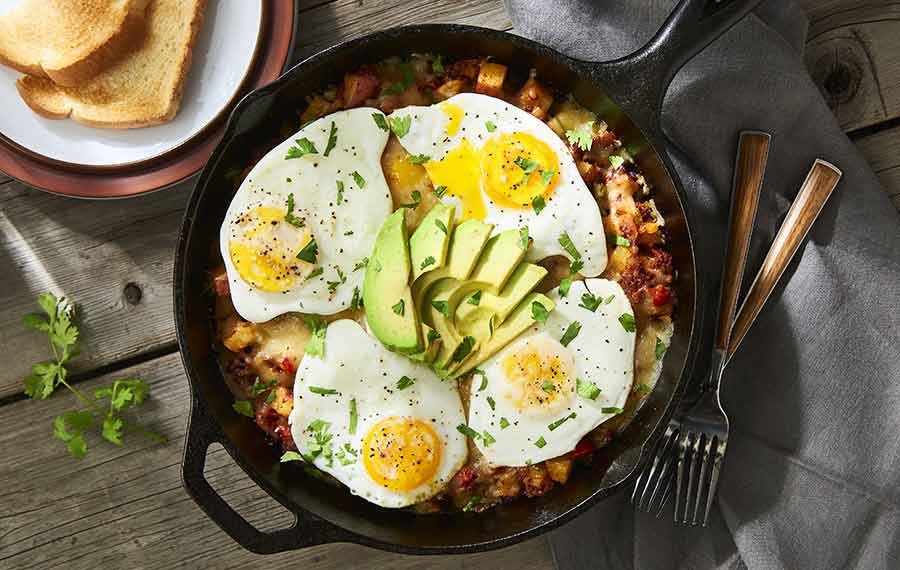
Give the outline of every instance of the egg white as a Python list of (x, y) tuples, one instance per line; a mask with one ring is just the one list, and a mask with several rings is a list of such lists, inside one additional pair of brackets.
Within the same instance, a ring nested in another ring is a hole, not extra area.
[[(430, 368), (389, 351), (354, 320), (337, 320), (328, 326), (325, 338), (325, 353), (323, 358), (306, 355), (299, 365), (294, 386), (294, 407), (290, 419), (293, 438), (300, 452), (307, 453), (310, 434), (305, 430), (311, 422), (320, 419), (329, 422), (333, 448), (337, 450), (347, 444), (361, 455), (350, 466), (334, 459), (330, 466), (324, 457), (315, 458), (314, 464), (347, 486), (353, 493), (383, 507), (398, 508), (421, 502), (440, 492), (467, 460), (468, 449), (465, 437), (456, 428), (466, 422), (456, 383), (440, 380)], [(370, 477), (361, 460), (363, 441), (372, 426), (389, 417), (413, 417), (430, 425), (442, 442), (441, 459), (434, 477), (417, 488), (402, 492), (386, 489)], [(350, 402), (355, 398), (358, 417), (355, 433), (350, 432)], [(338, 395), (320, 395), (310, 392), (310, 386), (338, 390)], [(397, 381), (404, 376), (414, 379), (415, 383), (401, 391), (397, 387)]]
[[(229, 281), (232, 302), (239, 315), (252, 322), (263, 322), (286, 312), (295, 311), (317, 314), (333, 314), (349, 308), (356, 288), (361, 292), (364, 271), (353, 271), (354, 266), (370, 254), (381, 223), (392, 210), (392, 198), (381, 169), (380, 159), (389, 135), (378, 127), (371, 117), (381, 112), (372, 108), (356, 108), (327, 115), (305, 126), (266, 154), (247, 175), (231, 202), (220, 230), (220, 247)], [(262, 204), (285, 209), (290, 192), (294, 196), (296, 216), (304, 220), (318, 246), (316, 265), (322, 268), (322, 275), (295, 284), (285, 292), (263, 291), (244, 281), (238, 272), (230, 256), (228, 242), (235, 231), (232, 223), (242, 214)], [(319, 152), (292, 159), (284, 158), (292, 146), (302, 137), (311, 140)], [(324, 156), (333, 122), (336, 128), (337, 140), (328, 157)], [(345, 184), (341, 203), (337, 203), (337, 180)], [(366, 182), (361, 189), (352, 176), (357, 171)], [(340, 282), (331, 292), (327, 282)], [(344, 274), (345, 282), (341, 283), (340, 273)]]
[[(481, 366), (486, 378), (484, 389), (480, 375), (474, 375), (471, 387), (468, 425), (480, 433), (488, 432), (495, 441), (486, 446), (484, 437), (475, 440), (477, 447), (491, 464), (497, 466), (522, 466), (560, 456), (572, 450), (583, 436), (617, 413), (603, 413), (603, 408), (623, 408), (633, 383), (635, 332), (629, 332), (620, 322), (621, 314), (633, 315), (633, 310), (622, 288), (613, 281), (602, 279), (590, 279), (573, 283), (567, 295), (561, 298), (556, 289), (548, 295), (557, 305), (545, 323), (537, 324)], [(522, 409), (513, 405), (508, 396), (510, 389), (502, 364), (505, 358), (519, 352), (530, 343), (554, 347), (563, 360), (572, 364), (569, 390), (559, 393), (553, 410), (538, 406)], [(594, 401), (579, 395), (576, 390), (576, 378), (593, 383), (602, 391)], [(582, 324), (579, 334), (565, 348), (558, 342), (573, 320)], [(609, 303), (601, 303), (595, 313), (579, 305), (587, 292), (605, 300), (612, 297)], [(564, 418), (568, 418), (550, 431), (549, 426)], [(505, 429), (500, 427), (502, 417), (510, 423)], [(536, 445), (541, 437), (546, 443), (542, 448)]]
[[(547, 144), (557, 157), (560, 166), (556, 186), (545, 207), (539, 214), (532, 209), (517, 209), (498, 205), (482, 190), (482, 195), (487, 211), (484, 221), (495, 225), (495, 232), (527, 226), (533, 242), (525, 259), (540, 260), (553, 255), (572, 257), (559, 243), (561, 233), (567, 233), (581, 256), (584, 266), (580, 273), (587, 276), (596, 276), (602, 273), (607, 263), (606, 239), (600, 210), (592, 194), (581, 177), (574, 160), (565, 143), (540, 119), (500, 99), (475, 93), (462, 93), (432, 106), (409, 106), (395, 111), (389, 117), (400, 119), (411, 116), (409, 131), (398, 140), (411, 155), (427, 155), (433, 160), (440, 160), (466, 139), (478, 150), (492, 137), (520, 132), (529, 134)], [(455, 135), (448, 135), (446, 131), (450, 118), (440, 107), (445, 103), (456, 105), (466, 112)], [(440, 200), (457, 205), (458, 215), (462, 215), (459, 199), (446, 195)], [(492, 121), (495, 130), (489, 131), (485, 124)]]

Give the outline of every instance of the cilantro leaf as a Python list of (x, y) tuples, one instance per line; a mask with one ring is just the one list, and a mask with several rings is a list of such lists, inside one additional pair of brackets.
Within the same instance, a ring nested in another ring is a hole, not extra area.
[(414, 209), (418, 207), (421, 201), (421, 193), (417, 190), (412, 191), (410, 196), (413, 201), (409, 203), (405, 203), (400, 205), (401, 208), (405, 208)]
[(572, 321), (574, 322), (570, 323), (560, 340), (560, 343), (564, 346), (568, 346), (569, 343), (576, 338), (579, 333), (581, 329), (581, 323), (577, 321)]
[(538, 301), (533, 301), (531, 306), (532, 314), (533, 319), (537, 322), (542, 323), (546, 323), (549, 313), (545, 306)]
[(397, 382), (395, 387), (399, 390), (403, 390), (414, 384), (415, 380), (408, 377), (404, 375)]
[(430, 156), (423, 154), (417, 155), (410, 155), (409, 160), (411, 164), (416, 165), (423, 165), (431, 160)]
[(539, 448), (541, 448), (545, 447), (547, 442), (543, 436), (541, 436), (538, 440), (534, 442), (534, 445)]
[(481, 438), (481, 434), (467, 425), (465, 424), (459, 424), (456, 429), (461, 433), (466, 436), (472, 439), (477, 439)]
[(559, 427), (564, 423), (570, 419), (573, 419), (577, 417), (575, 412), (572, 413), (555, 421), (548, 425), (548, 430), (553, 431)]
[(391, 131), (399, 138), (401, 138), (407, 134), (411, 125), (412, 115), (407, 115), (404, 117), (391, 117), (389, 120)]
[(356, 184), (360, 189), (364, 189), (366, 185), (365, 179), (356, 171), (351, 172), (351, 176)]
[(325, 340), (327, 327), (327, 323), (319, 317), (314, 315), (306, 315), (302, 318), (311, 332), (311, 336), (306, 345), (305, 349), (305, 353), (311, 356), (323, 357), (325, 353)]
[(605, 407), (601, 408), (601, 413), (617, 414), (621, 413), (625, 410), (624, 409), (620, 407)]
[(499, 421), (500, 428), (502, 429), (506, 429), (510, 424), (510, 423), (507, 418), (503, 417), (501, 417)]
[(312, 141), (305, 137), (300, 139), (295, 139), (296, 146), (289, 147), (287, 154), (285, 155), (285, 159), (291, 159), (300, 158), (309, 154), (318, 154), (318, 151)]
[(60, 379), (65, 379), (61, 374), (65, 370), (58, 362), (50, 361), (45, 361), (32, 365), (31, 369), (32, 373), (24, 379), (26, 395), (34, 399), (45, 399), (50, 396), (53, 392)]
[(377, 113), (372, 113), (372, 117), (376, 125), (381, 129), (385, 131), (389, 131), (390, 129), (387, 122), (386, 116), (383, 114), (375, 112)]
[(655, 347), (655, 356), (656, 360), (662, 359), (667, 349), (667, 345), (662, 340), (660, 337), (657, 337)]
[(318, 247), (315, 238), (313, 238), (301, 249), (296, 256), (297, 259), (310, 263), (315, 263), (318, 255)]
[(442, 220), (436, 219), (435, 220), (435, 224), (445, 235), (448, 233), (448, 229), (444, 222)]
[(405, 311), (405, 303), (403, 299), (400, 299), (396, 304), (392, 306), (392, 310), (396, 315), (403, 316)]
[(614, 240), (616, 244), (616, 245), (626, 247), (631, 247), (632, 244), (630, 240), (626, 238), (619, 235), (615, 235)]
[(326, 148), (323, 154), (327, 158), (335, 146), (337, 141), (337, 129), (334, 121), (331, 122), (329, 137), (327, 143)]
[(289, 193), (287, 199), (287, 211), (285, 215), (285, 221), (290, 224), (296, 227), (301, 228), (305, 226), (305, 221), (301, 219), (294, 216), (295, 201), (293, 193)]
[(444, 73), (445, 69), (442, 60), (442, 55), (437, 55), (432, 63), (432, 72), (439, 75)]
[(123, 443), (122, 439), (124, 422), (121, 418), (113, 415), (107, 415), (103, 421), (101, 434), (104, 439), (116, 445), (122, 445)]
[(627, 313), (623, 313), (618, 319), (620, 323), (626, 332), (635, 332), (636, 328), (635, 317), (631, 314)]
[(602, 299), (598, 298), (590, 292), (585, 292), (581, 298), (581, 302), (578, 306), (588, 310), (592, 312), (596, 312), (597, 308), (601, 305)]
[(494, 122), (489, 120), (485, 122), (485, 126), (488, 132), (494, 132), (497, 128)]
[(46, 332), (49, 332), (50, 328), (49, 322), (39, 314), (35, 313), (25, 314), (23, 318), (23, 324), (27, 327)]
[(523, 170), (522, 184), (527, 184), (532, 173), (539, 168), (540, 164), (537, 162), (526, 158), (522, 156), (519, 156), (513, 161), (519, 168)]
[(474, 337), (466, 335), (453, 353), (450, 360), (451, 363), (460, 362), (468, 356), (474, 347), (475, 341)]
[(551, 393), (556, 392), (556, 386), (549, 380), (544, 380), (541, 385), (542, 390), (547, 393)]
[(592, 121), (573, 129), (565, 131), (565, 136), (570, 144), (579, 148), (584, 151), (588, 151), (591, 149), (593, 142), (593, 128), (594, 122)]
[(531, 205), (536, 214), (540, 214), (541, 211), (545, 208), (546, 204), (545, 199), (540, 195), (535, 196), (531, 202)]
[(576, 378), (576, 391), (579, 396), (592, 400), (596, 400), (602, 390), (593, 383)]
[(611, 167), (614, 169), (618, 169), (624, 164), (625, 160), (623, 157), (616, 155), (612, 155), (608, 156)]
[(244, 400), (238, 400), (233, 403), (232, 408), (238, 413), (245, 416), (250, 418), (254, 418), (255, 416), (251, 402)]
[[(435, 186), (434, 191), (435, 195), (439, 198), (443, 196), (446, 191), (446, 186), (440, 185), (436, 187)], [(439, 221), (441, 220), (437, 220), (435, 221)]]
[(482, 291), (477, 289), (474, 293), (473, 292), (467, 301), (468, 304), (479, 306), (482, 295)]
[[(420, 265), (420, 269), (424, 270), (427, 267), (436, 263), (436, 259), (432, 256), (429, 256), (424, 259)], [(440, 220), (435, 220), (438, 221)]]
[(564, 231), (559, 235), (558, 242), (563, 249), (574, 259), (577, 260), (581, 259), (581, 255), (575, 246), (568, 233)]
[(488, 446), (496, 442), (496, 440), (489, 432), (485, 431), (483, 432), (482, 433), (482, 439), (484, 446)]
[(565, 297), (567, 296), (573, 282), (571, 278), (568, 277), (561, 279), (558, 290), (561, 297)]
[(547, 171), (541, 170), (539, 171), (540, 175), (541, 183), (544, 186), (549, 186), (549, 185), (556, 174), (555, 169), (545, 170)]

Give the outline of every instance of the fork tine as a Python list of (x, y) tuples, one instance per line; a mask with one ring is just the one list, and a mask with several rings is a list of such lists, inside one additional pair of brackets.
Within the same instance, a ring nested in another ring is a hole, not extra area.
[(684, 465), (686, 457), (688, 441), (688, 434), (683, 432), (679, 435), (677, 451), (678, 449), (676, 484), (676, 498), (674, 512), (674, 520), (677, 522), (684, 498), (684, 491), (683, 487), (684, 475)]
[(716, 438), (714, 450), (715, 455), (711, 472), (711, 479), (707, 499), (706, 508), (702, 525), (706, 527), (713, 500), (716, 494), (720, 470), (726, 447), (728, 441), (723, 441)]
[(648, 501), (646, 510), (649, 512), (654, 510), (654, 503), (660, 491), (665, 489), (664, 483), (668, 484), (670, 468), (675, 455), (675, 449), (678, 433), (674, 429), (672, 435), (665, 443), (665, 446), (661, 448), (658, 456), (660, 460), (658, 465), (654, 465), (655, 479), (651, 477), (651, 482), (655, 483)]
[(697, 487), (696, 499), (694, 503), (693, 513), (691, 522), (692, 526), (700, 524), (698, 516), (703, 496), (703, 491), (707, 489), (707, 498), (709, 495), (708, 485), (706, 485), (708, 465), (710, 462), (713, 451), (712, 447), (714, 439), (706, 434), (702, 434), (700, 438), (702, 445), (698, 444), (698, 451), (700, 454), (701, 467)]
[(665, 457), (664, 453), (672, 437), (673, 430), (670, 425), (667, 429), (663, 437), (658, 441), (653, 450), (653, 458), (652, 465), (644, 469), (640, 474), (636, 482), (632, 495), (632, 502), (638, 508), (642, 510), (650, 510), (652, 507), (652, 502), (647, 502), (647, 492), (651, 484), (653, 484), (655, 479), (660, 460)]
[(670, 460), (670, 466), (664, 487), (664, 492), (658, 506), (656, 514), (657, 518), (661, 516), (667, 502), (671, 495), (675, 477), (673, 466), (672, 464), (675, 460), (674, 455)]
[(691, 433), (689, 438), (690, 442), (690, 469), (688, 478), (686, 483), (685, 498), (685, 502), (683, 516), (680, 522), (683, 524), (688, 524), (689, 511), (692, 501), (692, 494), (697, 486), (696, 476), (697, 468), (697, 463), (699, 459), (699, 454), (700, 436), (695, 433)]

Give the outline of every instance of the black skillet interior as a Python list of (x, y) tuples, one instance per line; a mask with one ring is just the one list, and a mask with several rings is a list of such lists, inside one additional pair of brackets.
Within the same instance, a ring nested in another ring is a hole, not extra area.
[[(185, 216), (176, 259), (175, 276), (175, 308), (179, 342), (192, 390), (192, 410), (183, 464), (183, 481), (188, 491), (209, 516), (244, 547), (257, 552), (276, 552), (329, 542), (355, 542), (389, 550), (422, 554), (478, 551), (502, 547), (556, 526), (625, 485), (647, 457), (693, 370), (699, 340), (691, 333), (697, 328), (704, 299), (693, 252), (689, 201), (666, 155), (658, 121), (661, 98), (673, 74), (689, 58), (745, 14), (759, 0), (684, 0), (654, 40), (635, 55), (602, 65), (575, 61), (532, 41), (501, 32), (465, 26), (445, 25), (412, 26), (383, 31), (331, 48), (299, 64), (275, 82), (248, 95), (233, 112), (224, 137), (200, 177)], [(220, 262), (215, 245), (221, 221), (239, 182), (235, 177), (260, 149), (266, 150), (282, 140), (285, 124), (297, 127), (297, 111), (304, 106), (304, 98), (341, 79), (343, 74), (364, 64), (415, 52), (439, 53), (450, 59), (489, 55), (524, 79), (529, 69), (536, 68), (540, 78), (561, 93), (573, 93), (581, 103), (598, 114), (619, 135), (654, 188), (673, 243), (679, 302), (676, 331), (659, 383), (628, 428), (612, 444), (598, 451), (591, 468), (576, 469), (568, 483), (539, 498), (519, 500), (479, 514), (464, 513), (425, 515), (380, 508), (310, 476), (295, 464), (279, 464), (279, 454), (253, 422), (236, 414), (214, 353), (206, 270)], [(223, 501), (202, 477), (206, 448), (219, 441), (248, 475), (298, 518), (294, 527), (271, 533), (258, 532)]]

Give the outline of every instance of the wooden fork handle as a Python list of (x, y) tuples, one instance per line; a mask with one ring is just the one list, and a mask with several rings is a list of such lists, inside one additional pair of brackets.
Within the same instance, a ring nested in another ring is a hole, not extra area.
[(840, 180), (842, 173), (837, 167), (818, 158), (812, 167), (775, 238), (773, 243), (754, 281), (735, 321), (731, 334), (731, 339), (727, 349), (727, 358), (730, 359), (771, 294), (805, 237)]
[(741, 133), (735, 170), (731, 200), (725, 262), (723, 270), (715, 344), (715, 348), (720, 351), (725, 351), (728, 343), (757, 210), (771, 138), (768, 133), (747, 131)]

